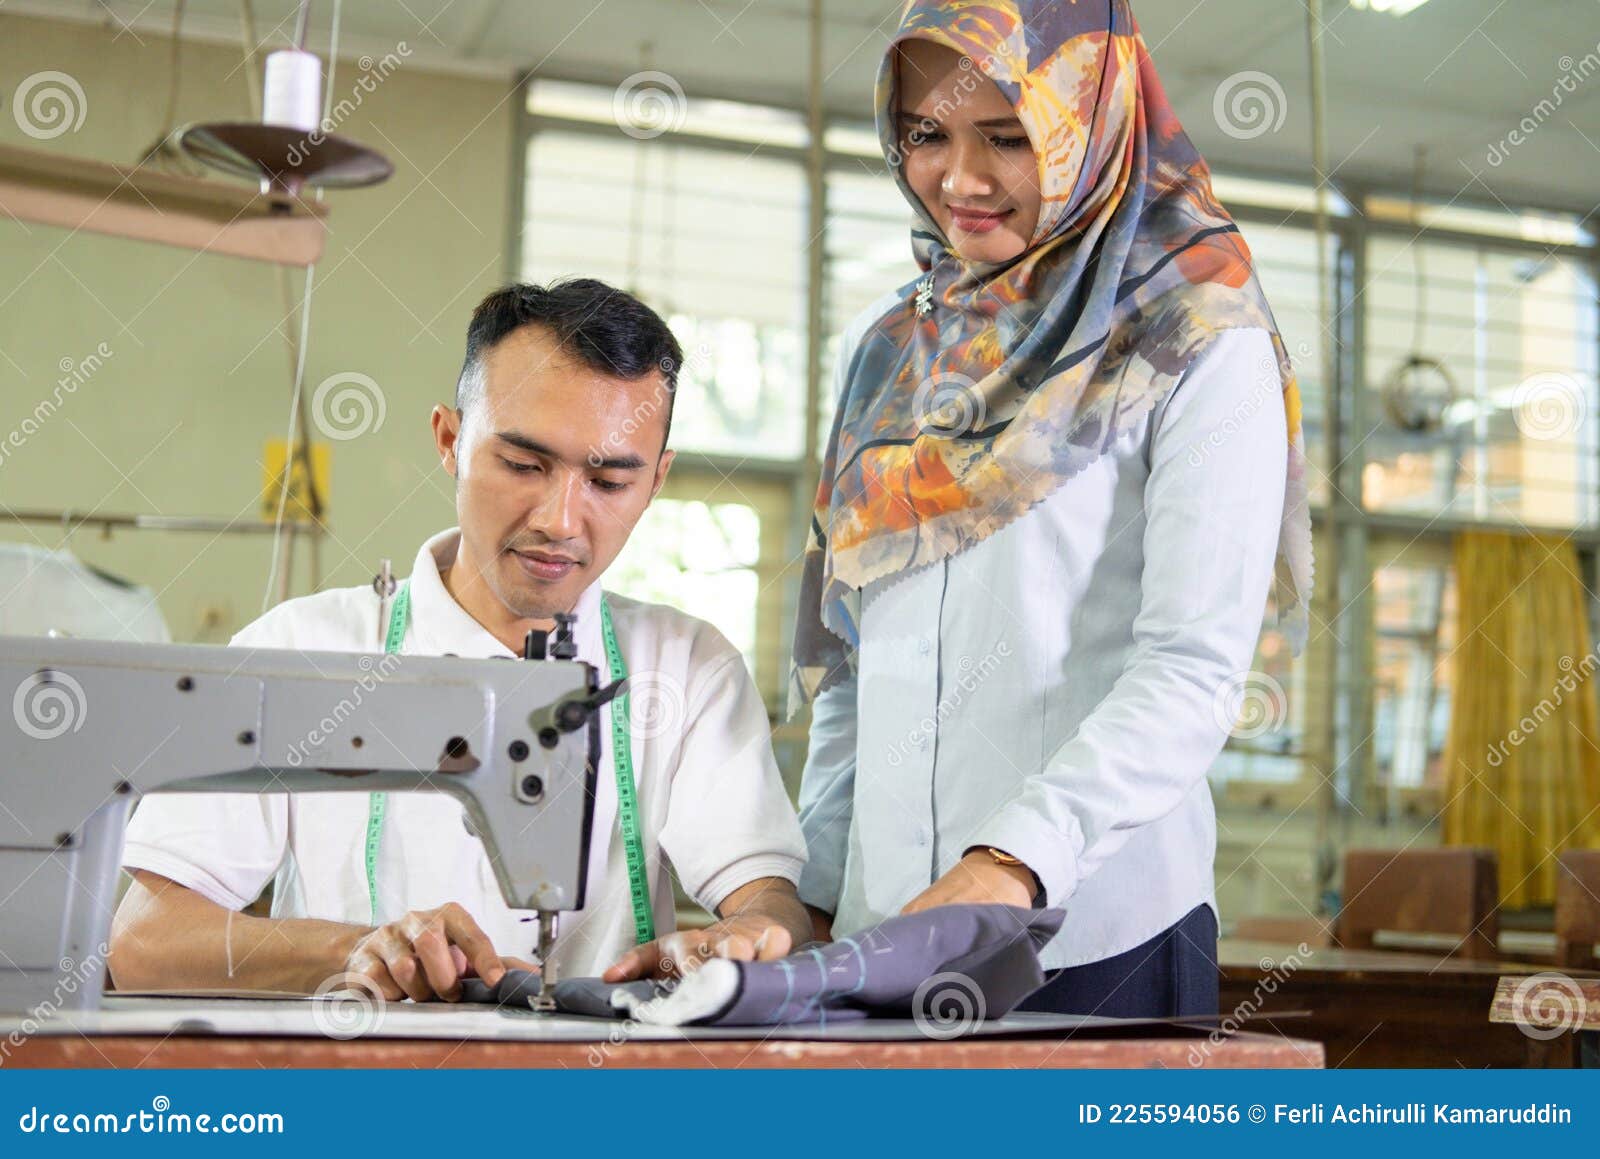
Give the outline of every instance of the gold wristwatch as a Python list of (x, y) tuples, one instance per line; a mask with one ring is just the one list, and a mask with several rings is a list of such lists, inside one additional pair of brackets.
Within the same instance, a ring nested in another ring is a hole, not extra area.
[(992, 846), (977, 846), (988, 854), (994, 862), (1001, 865), (1023, 867), (1034, 881), (1036, 886), (1032, 901), (1033, 909), (1044, 908), (1045, 902), (1045, 894), (1043, 886), (1037, 875), (1020, 859), (1004, 851)]

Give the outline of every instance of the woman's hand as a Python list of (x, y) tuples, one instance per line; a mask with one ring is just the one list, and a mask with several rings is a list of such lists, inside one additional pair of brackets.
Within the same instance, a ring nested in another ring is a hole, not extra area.
[(1010, 905), (1030, 909), (1037, 886), (1033, 873), (1024, 865), (1006, 865), (996, 862), (985, 850), (979, 849), (968, 853), (948, 872), (911, 900), (900, 912), (910, 914), (941, 905), (970, 903)]

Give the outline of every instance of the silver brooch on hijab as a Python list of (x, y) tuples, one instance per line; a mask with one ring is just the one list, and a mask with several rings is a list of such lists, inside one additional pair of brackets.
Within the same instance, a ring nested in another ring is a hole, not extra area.
[(918, 317), (924, 316), (931, 312), (933, 305), (934, 278), (931, 273), (917, 284), (915, 299), (915, 311)]

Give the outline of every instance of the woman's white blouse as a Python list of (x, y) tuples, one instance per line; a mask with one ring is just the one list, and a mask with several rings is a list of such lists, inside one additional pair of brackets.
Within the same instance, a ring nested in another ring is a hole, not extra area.
[[(958, 555), (863, 590), (857, 675), (817, 698), (799, 804), (810, 856), (799, 887), (806, 902), (835, 914), (834, 932), (843, 935), (892, 915), (977, 845), (991, 845), (1021, 858), (1042, 880), (1049, 904), (1066, 908), (1067, 922), (1043, 955), (1049, 969), (1096, 961), (1138, 946), (1202, 903), (1214, 906), (1215, 817), (1206, 774), (1235, 722), (1227, 716), (1261, 633), (1285, 493), (1286, 413), (1269, 333), (1255, 328), (1222, 331), (1142, 424), (1023, 517)], [(863, 327), (859, 322), (842, 344), (838, 366), (846, 366)]]

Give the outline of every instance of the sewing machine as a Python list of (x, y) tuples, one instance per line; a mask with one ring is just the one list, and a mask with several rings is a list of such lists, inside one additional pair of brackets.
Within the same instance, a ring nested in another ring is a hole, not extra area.
[[(100, 1007), (100, 986), (88, 983), (63, 994), (62, 975), (73, 964), (104, 956), (118, 880), (124, 830), (132, 803), (143, 792), (201, 790), (240, 792), (428, 790), (448, 792), (459, 799), (483, 842), (507, 905), (537, 914), (535, 958), (548, 972), (557, 931), (557, 912), (583, 907), (600, 748), (599, 708), (622, 688), (598, 686), (598, 671), (575, 659), (544, 659), (543, 641), (527, 648), (528, 660), (472, 659), (149, 645), (45, 637), (0, 637), (0, 695), (10, 701), (10, 718), (0, 713), (0, 1017), (46, 1006), (90, 1010)], [(550, 654), (570, 658), (571, 619), (564, 617)]]
[[(96, 1066), (121, 1042), (198, 1043), (224, 1053), (238, 1043), (296, 1039), (286, 1058), (294, 1066), (319, 1058), (300, 1039), (450, 1040), (452, 1055), (471, 1039), (546, 1051), (525, 1056), (530, 1065), (601, 1064), (626, 1041), (628, 1056), (659, 1057), (681, 1066), (716, 1057), (718, 1039), (737, 1040), (735, 1062), (750, 1059), (757, 1036), (792, 1061), (808, 1039), (895, 1044), (896, 1054), (863, 1054), (873, 1065), (920, 1050), (932, 1056), (953, 1049), (917, 1019), (878, 1019), (770, 1027), (668, 1027), (465, 1003), (375, 1003), (359, 991), (293, 1000), (102, 994), (99, 982), (115, 899), (126, 820), (139, 794), (162, 791), (440, 790), (458, 797), (481, 838), (508, 906), (537, 911), (536, 956), (545, 973), (537, 1007), (549, 1010), (557, 913), (584, 906), (600, 743), (600, 707), (622, 690), (621, 682), (600, 689), (596, 669), (574, 659), (569, 618), (549, 643), (530, 641), (522, 661), (113, 643), (86, 640), (0, 636), (0, 703), (10, 699), (10, 717), (0, 710), (0, 1063), (55, 1056), (91, 1035)], [(965, 1037), (1051, 1035), (1044, 1061), (1071, 1049), (1059, 1037), (1129, 1022), (1086, 1016), (1017, 1013), (972, 1025)], [(689, 1056), (664, 1053), (670, 1046), (689, 1037), (698, 1042)], [(1300, 1044), (1293, 1058), (1319, 1057), (1315, 1044)], [(140, 1065), (155, 1052), (140, 1044)]]

